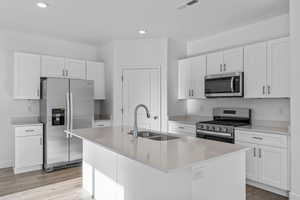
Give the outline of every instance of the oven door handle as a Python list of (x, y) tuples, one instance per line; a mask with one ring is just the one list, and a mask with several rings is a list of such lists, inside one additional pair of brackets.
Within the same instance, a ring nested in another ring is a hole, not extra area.
[(232, 77), (231, 80), (231, 92), (234, 93), (234, 81), (235, 77)]

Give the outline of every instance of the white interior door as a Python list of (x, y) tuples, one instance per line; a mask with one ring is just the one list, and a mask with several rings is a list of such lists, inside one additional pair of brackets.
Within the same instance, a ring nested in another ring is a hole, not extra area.
[(159, 69), (129, 69), (123, 71), (123, 125), (129, 126), (133, 126), (134, 120), (134, 112), (135, 108), (138, 104), (142, 104), (146, 105), (149, 109), (151, 117), (149, 120), (146, 116), (145, 109), (140, 109), (138, 112), (138, 127), (142, 128), (146, 128), (160, 131), (161, 125), (161, 117), (160, 115), (161, 111), (160, 96), (161, 92), (160, 73)]

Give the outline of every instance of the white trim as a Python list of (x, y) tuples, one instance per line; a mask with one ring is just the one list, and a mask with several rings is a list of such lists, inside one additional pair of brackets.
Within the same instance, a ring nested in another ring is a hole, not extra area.
[(8, 161), (1, 161), (0, 164), (0, 169), (3, 168), (7, 168), (12, 167), (12, 161), (10, 160), (6, 160)]
[(282, 189), (275, 188), (271, 186), (270, 186), (260, 183), (250, 180), (247, 179), (246, 183), (249, 185), (265, 190), (273, 193), (287, 197), (289, 196), (289, 192), (285, 190), (280, 190)]
[(300, 195), (292, 192), (290, 192), (289, 197), (290, 200), (300, 200)]
[(42, 169), (42, 165), (34, 165), (36, 166), (31, 166), (18, 168), (14, 168), (14, 174), (18, 174), (27, 172), (40, 170)]

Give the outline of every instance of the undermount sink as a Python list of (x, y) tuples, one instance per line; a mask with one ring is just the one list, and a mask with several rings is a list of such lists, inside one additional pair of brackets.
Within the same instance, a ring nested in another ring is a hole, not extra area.
[[(160, 134), (148, 131), (139, 131), (138, 133), (138, 137), (142, 137), (145, 138), (159, 136), (162, 134)], [(133, 135), (133, 132), (131, 131), (130, 130), (129, 134)]]
[[(179, 137), (171, 136), (157, 133), (149, 131), (139, 131), (138, 133), (138, 137), (148, 138), (149, 139), (159, 141), (165, 141), (170, 140), (179, 139)], [(133, 132), (131, 131), (128, 133), (131, 135), (133, 135)]]
[(148, 138), (152, 140), (162, 141), (166, 141), (170, 140), (179, 139), (179, 137), (164, 135), (159, 135), (161, 136), (152, 137)]

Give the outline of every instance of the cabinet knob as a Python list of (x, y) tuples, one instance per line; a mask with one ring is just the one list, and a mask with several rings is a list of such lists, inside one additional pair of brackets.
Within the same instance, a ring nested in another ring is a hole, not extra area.
[(158, 116), (154, 116), (154, 120), (157, 120), (158, 118)]

